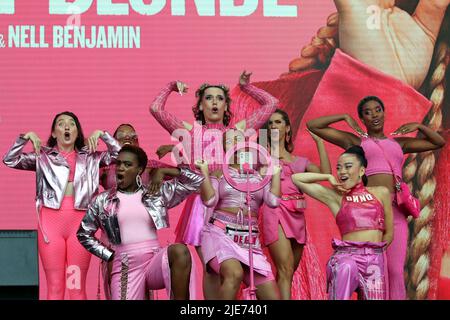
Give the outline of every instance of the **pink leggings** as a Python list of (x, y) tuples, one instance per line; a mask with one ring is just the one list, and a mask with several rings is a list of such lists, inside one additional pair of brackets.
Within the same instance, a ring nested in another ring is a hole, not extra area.
[(395, 202), (392, 203), (394, 223), (394, 238), (392, 243), (388, 247), (386, 252), (389, 284), (389, 300), (406, 300), (406, 292), (404, 276), (404, 268), (407, 250), (408, 230), (407, 220), (405, 216), (398, 207)]
[[(270, 273), (266, 276), (260, 274), (256, 272), (254, 272), (254, 279), (255, 287), (270, 281), (274, 281), (275, 279), (272, 273)], [(218, 260), (217, 257), (215, 257), (209, 261), (208, 265), (215, 273), (220, 274), (220, 265)], [(248, 286), (250, 285), (250, 269), (246, 266), (245, 265), (243, 282)]]
[[(123, 245), (119, 245), (114, 248), (115, 251), (111, 276), (111, 300), (145, 300), (147, 290), (166, 289), (168, 297), (172, 297), (171, 290), (171, 273), (169, 265), (168, 251), (168, 247), (160, 248), (158, 240), (150, 240), (141, 242)], [(195, 284), (196, 280), (195, 273), (195, 266), (193, 263), (191, 268), (189, 288), (190, 299), (195, 299)]]
[(78, 229), (85, 212), (73, 209), (73, 197), (67, 195), (63, 200), (60, 210), (56, 210), (43, 207), (41, 211), (41, 215), (42, 227), (48, 238), (49, 243), (45, 243), (41, 230), (38, 234), (38, 248), (45, 273), (47, 282), (47, 300), (63, 300), (66, 288), (67, 289), (71, 300), (86, 300), (86, 277), (89, 266), (91, 255), (79, 242), (76, 235)]

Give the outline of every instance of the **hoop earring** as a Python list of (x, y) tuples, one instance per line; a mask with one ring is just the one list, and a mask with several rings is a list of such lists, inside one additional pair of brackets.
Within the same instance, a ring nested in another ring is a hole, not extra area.
[(139, 189), (140, 188), (142, 187), (142, 179), (140, 175), (137, 175), (136, 178), (136, 183)]

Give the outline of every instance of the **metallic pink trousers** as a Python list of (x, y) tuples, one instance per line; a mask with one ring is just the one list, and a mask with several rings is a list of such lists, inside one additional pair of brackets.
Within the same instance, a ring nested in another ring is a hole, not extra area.
[(353, 292), (358, 292), (358, 298), (364, 300), (386, 300), (388, 291), (386, 287), (387, 281), (386, 277), (385, 250), (384, 251), (385, 243), (360, 242), (344, 241), (333, 239), (332, 247), (336, 250), (329, 260), (327, 266), (327, 280), (329, 300), (350, 300), (352, 296)]
[[(115, 250), (111, 278), (111, 296), (112, 300), (145, 300), (147, 290), (166, 289), (168, 297), (172, 297), (171, 290), (171, 275), (168, 256), (168, 247), (161, 248), (157, 239), (124, 245), (119, 245), (114, 248)], [(190, 299), (195, 299), (196, 293), (195, 282), (196, 284), (195, 270), (195, 266), (193, 263), (191, 267), (189, 289), (190, 295)]]

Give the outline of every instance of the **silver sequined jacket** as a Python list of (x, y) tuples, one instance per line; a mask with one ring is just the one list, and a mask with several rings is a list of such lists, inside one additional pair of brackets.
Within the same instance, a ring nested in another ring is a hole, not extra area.
[[(91, 203), (78, 229), (77, 236), (79, 241), (89, 252), (106, 261), (110, 260), (114, 251), (108, 247), (95, 237), (96, 231), (100, 228), (106, 235), (109, 241), (113, 245), (121, 244), (121, 239), (117, 214), (121, 202), (117, 196), (117, 190), (114, 188), (99, 194)], [(180, 175), (174, 179), (164, 182), (161, 187), (159, 192), (154, 194), (150, 194), (145, 190), (142, 196), (142, 203), (153, 221), (157, 229), (160, 229), (169, 227), (169, 221), (167, 210), (179, 204), (190, 194), (197, 191), (205, 178), (185, 168), (180, 168)]]
[[(63, 156), (59, 154), (56, 148), (42, 147), (39, 157), (34, 153), (22, 153), (23, 149), (28, 141), (21, 136), (19, 136), (14, 144), (4, 156), (3, 161), (7, 166), (15, 169), (36, 171), (36, 198), (37, 206), (43, 205), (43, 206), (54, 209), (59, 209), (61, 205), (67, 185), (69, 176), (69, 166)], [(76, 160), (76, 167), (74, 179), (74, 208), (78, 210), (86, 210), (91, 199), (98, 193), (99, 183), (99, 167), (110, 165), (117, 157), (121, 147), (119, 144), (109, 133), (105, 132), (100, 138), (104, 141), (109, 151), (97, 152), (89, 152), (87, 147), (78, 150)]]

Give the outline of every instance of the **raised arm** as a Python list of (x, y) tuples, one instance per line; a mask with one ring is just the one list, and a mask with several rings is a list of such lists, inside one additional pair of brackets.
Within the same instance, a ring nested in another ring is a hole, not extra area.
[(108, 132), (104, 131), (105, 132), (101, 131), (100, 130), (101, 134), (99, 137), (105, 144), (107, 147), (107, 151), (105, 151), (99, 152), (100, 158), (100, 167), (108, 166), (109, 165), (113, 163), (118, 156), (119, 150), (120, 152), (121, 147), (118, 141), (109, 134)]
[(306, 168), (307, 173), (308, 172), (314, 172), (318, 173), (331, 174), (331, 166), (328, 155), (325, 148), (324, 142), (321, 138), (310, 131), (308, 130), (315, 142), (319, 153), (320, 161), (320, 168), (316, 165), (312, 163), (309, 163)]
[(354, 134), (349, 132), (340, 130), (330, 127), (331, 124), (336, 123), (342, 121), (346, 121), (349, 125), (352, 128), (361, 135), (365, 134), (353, 118), (347, 114), (340, 114), (336, 115), (324, 116), (308, 121), (307, 124), (307, 128), (312, 132), (321, 138), (333, 144), (345, 149), (353, 145), (361, 145), (361, 139)]
[(77, 232), (77, 237), (79, 241), (84, 248), (104, 261), (108, 261), (112, 260), (113, 255), (113, 251), (107, 247), (100, 241), (95, 237), (95, 234), (99, 228), (100, 224), (98, 220), (99, 210), (99, 205), (100, 199), (98, 195), (90, 204), (86, 213), (80, 224), (79, 228)]
[(173, 178), (175, 179), (164, 182), (161, 187), (161, 193), (164, 200), (168, 209), (174, 207), (180, 203), (189, 195), (199, 190), (202, 183), (204, 181), (204, 177), (201, 176), (188, 169), (184, 168), (166, 168), (165, 174), (175, 177)]
[(218, 201), (215, 190), (218, 190), (219, 183), (217, 177), (210, 177), (208, 165), (207, 161), (201, 160), (197, 160), (195, 163), (196, 168), (199, 169), (205, 179), (201, 186), (200, 192), (202, 201), (206, 207), (214, 207), (217, 205)]
[(250, 84), (250, 79), (251, 73), (247, 73), (244, 71), (241, 75), (239, 81), (240, 86), (241, 90), (257, 101), (261, 106), (244, 120), (239, 121), (236, 125), (237, 128), (243, 130), (247, 129), (252, 128), (256, 130), (262, 128), (269, 119), (271, 115), (275, 112), (279, 102), (277, 99), (267, 92)]
[(335, 177), (330, 174), (312, 173), (298, 173), (291, 176), (293, 183), (304, 193), (323, 203), (329, 207), (335, 217), (338, 212), (340, 208), (341, 196), (335, 191), (331, 189), (325, 187), (315, 182), (324, 181), (329, 181), (333, 186), (338, 187), (341, 185), (336, 181)]
[(245, 128), (252, 128), (256, 130), (262, 128), (276, 109), (279, 101), (274, 97), (265, 91), (254, 86), (250, 84), (246, 84), (248, 85), (241, 86), (242, 90), (253, 98), (260, 103), (261, 107), (251, 114), (245, 121)]
[(391, 134), (394, 135), (398, 135), (405, 134), (419, 130), (424, 136), (424, 138), (402, 137), (394, 138), (401, 146), (404, 153), (412, 153), (428, 151), (435, 150), (441, 148), (445, 145), (445, 139), (438, 133), (434, 131), (428, 127), (422, 124), (416, 123), (410, 123), (403, 125)]
[(165, 110), (165, 105), (170, 94), (174, 91), (178, 91), (177, 81), (171, 82), (164, 88), (162, 90), (156, 98), (155, 98), (150, 106), (150, 112), (153, 116), (160, 124), (166, 130), (171, 134), (177, 129), (188, 129), (192, 126), (185, 122), (180, 120), (172, 114)]
[(432, 34), (434, 38), (437, 38), (445, 15), (446, 10), (450, 3), (450, 0), (420, 0), (418, 4), (414, 14), (417, 18)]
[[(23, 170), (27, 170), (36, 171), (36, 159), (40, 149), (40, 140), (34, 132), (30, 132), (24, 135), (21, 135), (18, 137), (13, 145), (3, 157), (3, 161), (5, 165), (11, 168)], [(35, 151), (34, 153), (22, 153), (23, 149), (28, 141), (32, 141)]]

